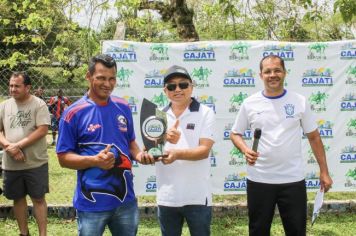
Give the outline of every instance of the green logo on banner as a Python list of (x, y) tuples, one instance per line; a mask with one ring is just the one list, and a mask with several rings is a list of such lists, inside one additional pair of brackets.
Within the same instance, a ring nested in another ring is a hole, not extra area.
[(244, 156), (242, 152), (238, 149), (235, 146), (230, 152), (230, 158), (229, 165), (237, 166), (241, 166), (246, 165), (246, 161)]
[(117, 72), (116, 77), (118, 78), (116, 86), (120, 88), (129, 88), (130, 86), (129, 79), (133, 73), (133, 70), (127, 69), (126, 69), (123, 67), (117, 70)]
[(249, 94), (240, 92), (240, 93), (236, 95), (234, 92), (233, 96), (229, 99), (230, 105), (229, 111), (230, 113), (234, 113), (238, 112), (240, 107), (242, 103), (248, 96), (248, 95)]
[(356, 179), (356, 168), (352, 169), (349, 169), (347, 173), (346, 172), (346, 177), (348, 177), (350, 179), (355, 181)]
[(166, 96), (162, 91), (159, 95), (157, 95), (155, 94), (151, 100), (151, 102), (152, 102), (158, 106), (160, 108), (162, 108), (168, 105), (168, 100)]
[(352, 66), (350, 65), (347, 70), (346, 75), (347, 73), (347, 77), (346, 84), (351, 84), (356, 85), (356, 66)]
[(191, 72), (191, 76), (195, 79), (196, 83), (196, 87), (198, 88), (202, 88), (209, 87), (208, 77), (212, 72), (212, 70), (211, 69), (200, 66), (199, 68), (194, 68), (192, 74)]
[(165, 61), (169, 60), (168, 51), (168, 46), (165, 44), (153, 44), (150, 48), (151, 52), (150, 61)]
[(311, 109), (316, 112), (321, 112), (326, 111), (326, 107), (325, 102), (329, 95), (323, 92), (318, 91), (316, 94), (312, 93), (312, 94), (309, 98), (309, 100), (311, 104)]
[(356, 136), (356, 118), (354, 119), (352, 118), (348, 121), (347, 126), (347, 131), (346, 136)]
[(249, 58), (249, 56), (247, 52), (250, 46), (248, 43), (244, 42), (237, 42), (239, 43), (235, 43), (229, 48), (231, 49), (231, 53), (229, 57), (230, 60), (235, 60), (239, 61), (244, 60), (248, 60)]
[(328, 46), (328, 44), (327, 43), (323, 43), (317, 42), (319, 43), (314, 43), (309, 46), (309, 53), (307, 57), (310, 60), (324, 60), (326, 59), (325, 50)]

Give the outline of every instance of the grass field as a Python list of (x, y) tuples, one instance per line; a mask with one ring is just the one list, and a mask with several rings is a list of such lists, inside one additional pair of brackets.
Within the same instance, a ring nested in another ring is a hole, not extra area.
[[(356, 220), (356, 214), (346, 213), (341, 215), (331, 214), (321, 214), (315, 224), (311, 228), (310, 219), (308, 219), (307, 234), (309, 236), (354, 236), (356, 232), (356, 228), (355, 224)], [(243, 216), (226, 216), (222, 217), (213, 217), (213, 220), (211, 228), (211, 236), (227, 236), (248, 235), (247, 217)], [(77, 235), (76, 220), (63, 220), (56, 218), (49, 218), (48, 231), (48, 236), (66, 236)], [(159, 226), (156, 219), (152, 218), (153, 219), (142, 219), (139, 225), (138, 235), (147, 236), (155, 236), (160, 235)], [(0, 235), (13, 236), (18, 235), (17, 226), (15, 220), (11, 219), (0, 220)], [(284, 235), (283, 228), (279, 217), (275, 217), (271, 231), (271, 236), (280, 236)], [(31, 235), (37, 235), (37, 227), (33, 218), (31, 216), (30, 223), (30, 231)], [(182, 235), (186, 236), (189, 235), (187, 227), (185, 225)], [(107, 229), (104, 235), (111, 235)]]
[[(48, 151), (50, 156), (50, 193), (45, 196), (49, 205), (71, 205), (76, 176), (75, 171), (60, 167), (56, 158), (53, 146), (49, 147)], [(356, 214), (348, 213), (338, 214), (322, 213), (313, 227), (310, 226), (310, 219), (308, 219), (308, 235), (335, 236), (333, 235), (348, 236), (356, 235)], [(222, 236), (229, 235), (248, 235), (247, 224), (247, 216), (243, 215), (227, 215), (223, 216), (213, 216), (212, 228), (212, 235)], [(50, 235), (64, 235), (68, 236), (77, 234), (76, 224), (76, 220), (64, 220), (53, 217), (49, 217), (48, 231)], [(141, 219), (138, 235), (160, 235), (159, 225), (154, 217), (149, 219)], [(14, 219), (7, 218), (5, 219), (0, 219), (0, 236), (5, 235), (7, 236), (18, 235), (17, 225)], [(246, 203), (246, 195), (239, 195), (218, 195), (213, 197), (213, 202), (225, 204), (242, 203)], [(345, 200), (356, 199), (356, 192), (349, 192), (335, 193), (331, 192), (325, 195), (325, 200)], [(272, 228), (272, 235), (284, 235), (282, 226), (279, 217), (275, 217)], [(151, 203), (155, 202), (155, 196), (138, 197), (139, 204)], [(37, 235), (37, 229), (33, 217), (30, 217), (30, 230), (32, 235)], [(12, 202), (0, 195), (0, 204), (12, 204)], [(314, 199), (316, 193), (308, 193), (308, 199)], [(188, 229), (184, 227), (183, 235), (189, 235)], [(104, 235), (110, 235), (108, 231)], [(0, 183), (2, 186), (2, 181), (0, 178)]]
[[(55, 150), (53, 146), (49, 146), (48, 151), (49, 155), (50, 189), (50, 193), (46, 195), (46, 197), (48, 204), (61, 205), (69, 205), (72, 203), (72, 199), (74, 191), (76, 179), (76, 172), (70, 169), (60, 167), (55, 154)], [(233, 195), (217, 195), (213, 196), (213, 203), (235, 203), (246, 202), (246, 195), (240, 194), (235, 194)], [(325, 200), (343, 200), (356, 199), (356, 192), (330, 192), (325, 195)], [(139, 204), (150, 203), (155, 203), (155, 196), (138, 196)], [(0, 204), (12, 204), (12, 202), (8, 200), (4, 197), (0, 195)], [(311, 192), (308, 195), (308, 199), (312, 200), (315, 196), (315, 193)], [(0, 177), (0, 184), (2, 187), (2, 180)], [(49, 144), (51, 139), (49, 136), (48, 140)]]

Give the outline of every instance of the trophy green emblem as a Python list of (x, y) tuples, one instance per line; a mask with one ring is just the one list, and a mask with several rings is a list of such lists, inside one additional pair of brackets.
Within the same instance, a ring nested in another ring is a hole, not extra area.
[(148, 153), (152, 155), (154, 158), (163, 157), (163, 148), (165, 141), (165, 136), (167, 128), (167, 122), (166, 113), (158, 109), (156, 104), (153, 103), (146, 99), (144, 99), (142, 104), (140, 118), (141, 134), (143, 141), (145, 147)]

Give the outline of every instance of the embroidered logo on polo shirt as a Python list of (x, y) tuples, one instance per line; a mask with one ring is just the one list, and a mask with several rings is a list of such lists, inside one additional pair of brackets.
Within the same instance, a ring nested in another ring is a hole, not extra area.
[(193, 123), (188, 123), (186, 129), (189, 129), (194, 130), (195, 126), (195, 124)]
[(117, 118), (119, 130), (123, 132), (127, 132), (127, 121), (125, 117), (121, 115), (120, 114)]
[(287, 104), (283, 107), (285, 108), (286, 118), (293, 118), (294, 116), (294, 114), (295, 110), (294, 112), (295, 106), (292, 104)]

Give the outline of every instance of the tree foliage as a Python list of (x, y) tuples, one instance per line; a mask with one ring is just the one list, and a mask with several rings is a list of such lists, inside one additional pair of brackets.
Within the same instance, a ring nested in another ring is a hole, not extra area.
[[(203, 40), (237, 40), (263, 40), (267, 39), (289, 41), (318, 41), (337, 40), (355, 38), (354, 34), (356, 22), (355, 0), (336, 0), (333, 4), (328, 1), (296, 0), (179, 0), (117, 0), (116, 5), (119, 15), (118, 21), (125, 22), (127, 27), (127, 39), (152, 42), (159, 41), (193, 41), (198, 39)], [(175, 11), (176, 8), (186, 9), (186, 11)], [(184, 23), (178, 20), (185, 19)]]
[[(111, 0), (0, 0), (0, 75), (1, 79), (5, 78), (10, 70), (24, 70), (32, 72), (41, 73), (44, 81), (55, 86), (60, 86), (66, 83), (72, 86), (85, 86), (83, 79), (86, 68), (86, 63), (90, 57), (100, 51), (100, 41), (112, 39), (118, 23), (124, 23), (126, 27), (125, 40), (149, 42), (194, 41), (201, 40), (269, 40), (292, 41), (323, 41), (349, 39), (355, 39), (356, 16), (356, 0), (319, 1), (307, 0), (134, 0), (114, 0), (118, 16), (109, 19), (101, 30), (94, 28), (93, 22), (94, 16), (109, 10)], [(84, 9), (87, 11), (88, 26), (81, 27), (73, 21), (76, 15)]]
[(338, 12), (336, 11), (339, 10), (341, 14), (343, 21), (347, 23), (350, 23), (355, 19), (356, 15), (356, 1), (352, 0), (336, 0), (334, 6), (334, 12)]
[[(42, 81), (37, 81), (40, 85), (53, 86), (70, 83), (73, 86), (84, 86), (82, 72), (78, 78), (78, 71), (83, 71), (83, 61), (87, 58), (87, 55), (99, 50), (98, 39), (87, 40), (89, 30), (80, 28), (77, 23), (70, 20), (65, 13), (66, 8), (71, 1), (63, 0), (15, 0), (10, 1), (6, 0), (0, 0), (0, 68), (2, 81), (8, 78), (11, 72), (16, 70), (27, 71), (33, 78)], [(89, 53), (88, 48), (92, 50)]]

